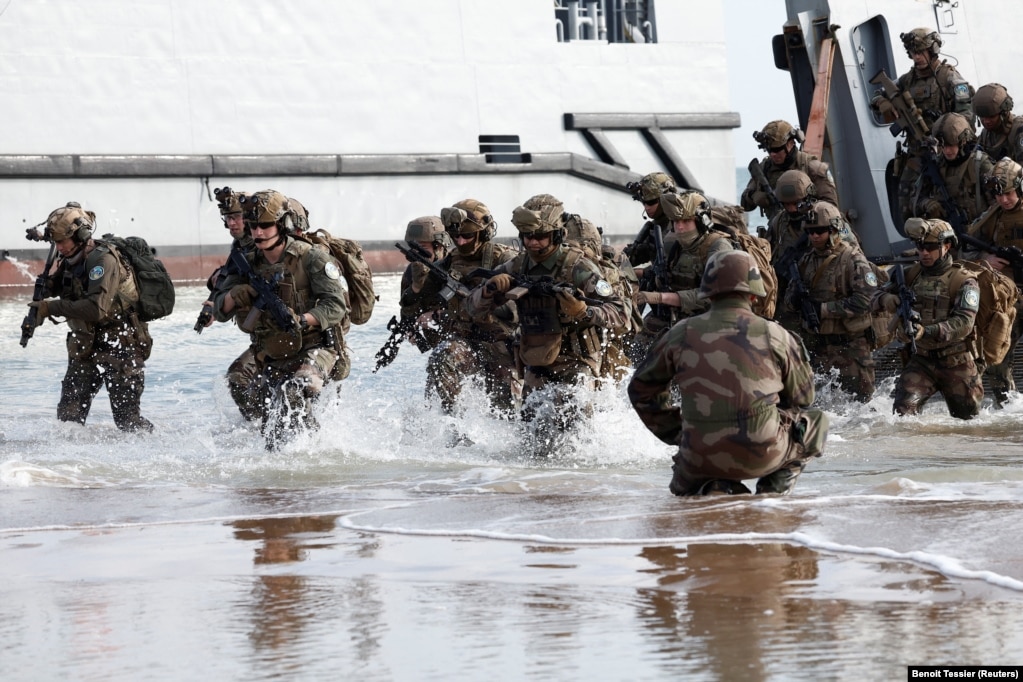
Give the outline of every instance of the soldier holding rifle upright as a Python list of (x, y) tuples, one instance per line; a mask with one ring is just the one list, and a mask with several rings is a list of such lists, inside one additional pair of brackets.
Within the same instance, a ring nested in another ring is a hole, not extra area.
[(913, 68), (894, 82), (882, 71), (870, 81), (882, 86), (871, 101), (871, 106), (885, 122), (893, 123), (893, 134), (906, 133), (905, 149), (902, 142), (897, 145), (894, 174), (898, 181), (899, 208), (902, 222), (913, 215), (913, 197), (916, 183), (922, 171), (921, 155), (924, 142), (933, 125), (942, 114), (953, 112), (961, 113), (973, 124), (972, 100), (975, 89), (946, 61), (939, 61), (938, 56), (942, 41), (937, 32), (927, 28), (918, 28), (900, 35), (908, 56), (913, 62)]
[[(897, 338), (906, 344), (904, 369), (897, 380), (893, 410), (900, 415), (917, 415), (929, 398), (941, 391), (951, 416), (961, 419), (970, 419), (978, 414), (984, 391), (975, 358), (975, 321), (980, 305), (980, 289), (974, 273), (953, 260), (953, 251), (958, 245), (957, 237), (949, 224), (941, 219), (930, 220), (911, 218), (905, 224), (904, 233), (916, 243), (919, 263), (908, 268), (904, 275), (905, 288), (900, 291), (898, 277), (882, 286), (874, 296), (872, 304), (876, 309), (885, 309), (900, 316)], [(906, 320), (903, 304), (909, 298), (913, 299), (914, 318)], [(907, 350), (915, 345), (912, 353)]]

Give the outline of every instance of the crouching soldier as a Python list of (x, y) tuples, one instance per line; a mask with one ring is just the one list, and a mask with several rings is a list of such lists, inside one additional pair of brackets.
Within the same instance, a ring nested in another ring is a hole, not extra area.
[(754, 259), (744, 251), (724, 251), (710, 256), (700, 286), (700, 296), (710, 300), (710, 311), (680, 321), (654, 345), (632, 378), (627, 392), (634, 408), (646, 427), (665, 443), (678, 446), (669, 491), (680, 496), (750, 492), (740, 481), (757, 478), (756, 493), (789, 493), (808, 459), (822, 455), (828, 424), (827, 416), (818, 409), (808, 409), (815, 396), (812, 370), (802, 344), (782, 326), (752, 313), (752, 298), (767, 295)]

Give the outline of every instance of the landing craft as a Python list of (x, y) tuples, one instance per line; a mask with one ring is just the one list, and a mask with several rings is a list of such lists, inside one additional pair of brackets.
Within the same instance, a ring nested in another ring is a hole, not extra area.
[[(887, 257), (910, 246), (892, 216), (886, 179), (896, 142), (886, 124), (868, 108), (877, 86), (868, 82), (882, 69), (894, 80), (913, 66), (903, 47), (899, 35), (921, 26), (935, 30), (942, 40), (940, 59), (946, 59), (976, 88), (991, 82), (1003, 83), (1011, 94), (1023, 95), (1023, 76), (1017, 66), (1023, 57), (1020, 40), (1019, 3), (1006, 0), (786, 0), (787, 22), (772, 43), (775, 66), (790, 73), (800, 125), (808, 136), (803, 148), (828, 161), (839, 193), (841, 208), (846, 211), (868, 257)], [(1016, 114), (1023, 113), (1023, 105), (1017, 105)]]
[(178, 281), (200, 283), (223, 261), (229, 244), (212, 195), (217, 186), (253, 191), (272, 187), (300, 200), (310, 211), (311, 225), (361, 241), (370, 255), (405, 263), (393, 248), (409, 221), (470, 196), (486, 202), (499, 222), (498, 237), (512, 238), (511, 210), (533, 194), (548, 192), (621, 239), (636, 234), (643, 209), (624, 191), (624, 185), (653, 170), (667, 170), (683, 184), (729, 200), (735, 192), (732, 130), (740, 125), (739, 114), (729, 110), (723, 2), (682, 3), (647, 0), (461, 0), (279, 3), (266, 0), (111, 0), (101, 3), (54, 0), (44, 3), (0, 2), (0, 88), (5, 93), (0, 148), (0, 198), (4, 219), (0, 284), (29, 286), (46, 253), (24, 241), (22, 232), (71, 199), (97, 212), (99, 231), (145, 236)]

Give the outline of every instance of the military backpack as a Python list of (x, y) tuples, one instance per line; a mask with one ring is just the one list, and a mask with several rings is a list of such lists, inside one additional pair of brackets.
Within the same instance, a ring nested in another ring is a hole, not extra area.
[(712, 211), (715, 229), (727, 235), (734, 248), (747, 252), (753, 257), (760, 271), (763, 284), (767, 293), (766, 297), (757, 297), (751, 306), (754, 312), (767, 319), (773, 319), (777, 303), (778, 287), (777, 276), (771, 262), (771, 248), (769, 240), (749, 234), (744, 221), (739, 222), (733, 212), (715, 207)]
[(113, 248), (122, 262), (126, 264), (134, 275), (139, 297), (134, 306), (140, 320), (144, 322), (162, 318), (172, 313), (175, 301), (175, 293), (173, 283), (163, 263), (155, 257), (155, 252), (142, 237), (132, 236), (122, 238), (111, 234), (104, 234), (98, 242)]
[[(949, 294), (954, 301), (965, 279), (976, 278), (980, 291), (980, 301), (972, 334), (975, 341), (976, 356), (989, 366), (1002, 362), (1010, 347), (1012, 327), (1016, 316), (1016, 303), (1021, 293), (1011, 278), (995, 270), (985, 261), (955, 261)], [(907, 284), (911, 285), (920, 272), (920, 266), (914, 266), (906, 275)]]
[(351, 324), (362, 325), (369, 321), (378, 297), (374, 292), (371, 269), (364, 258), (361, 246), (357, 241), (333, 236), (327, 231), (321, 229), (313, 232), (303, 233), (299, 238), (314, 244), (325, 246), (339, 263), (347, 285), (347, 300)]

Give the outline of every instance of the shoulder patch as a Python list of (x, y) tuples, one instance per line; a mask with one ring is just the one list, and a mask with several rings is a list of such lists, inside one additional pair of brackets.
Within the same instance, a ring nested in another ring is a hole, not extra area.
[(324, 272), (329, 279), (336, 280), (340, 278), (341, 274), (339, 268), (333, 260), (329, 260), (326, 264), (324, 268)]
[(980, 294), (978, 290), (973, 288), (968, 288), (964, 293), (964, 304), (971, 309), (975, 310), (979, 307), (980, 299)]
[(957, 83), (954, 88), (954, 92), (957, 99), (970, 99), (970, 89), (968, 83)]
[(94, 281), (102, 278), (105, 272), (105, 270), (102, 265), (96, 265), (90, 270), (88, 275), (89, 279)]
[(865, 281), (868, 286), (875, 287), (879, 284), (875, 273), (871, 270), (865, 274)]
[(602, 297), (606, 297), (612, 294), (613, 290), (610, 284), (604, 279), (600, 279), (595, 285), (595, 292)]

